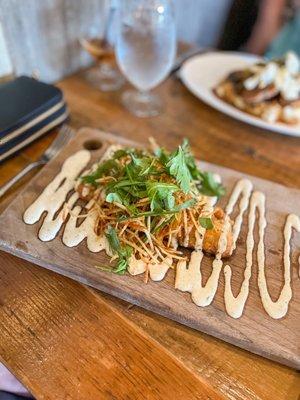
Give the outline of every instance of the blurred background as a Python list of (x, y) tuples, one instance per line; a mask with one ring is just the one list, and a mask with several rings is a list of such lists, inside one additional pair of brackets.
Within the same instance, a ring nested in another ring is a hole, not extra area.
[[(24, 74), (30, 75), (37, 70), (41, 79), (48, 82), (53, 82), (81, 68), (90, 65), (93, 59), (81, 47), (78, 42), (79, 38), (89, 36), (102, 36), (104, 29), (107, 6), (107, 0), (0, 0), (0, 77), (13, 73), (17, 75)], [(229, 0), (174, 0), (178, 39), (205, 47), (213, 47), (217, 45), (233, 1)]]
[[(158, 115), (163, 109), (161, 100), (149, 91), (161, 83), (170, 73), (176, 72), (184, 60), (192, 56), (186, 49), (193, 50), (194, 54), (214, 49), (240, 51), (262, 56), (268, 59), (279, 59), (289, 52), (300, 55), (300, 0), (103, 0), (0, 0), (0, 81), (23, 75), (32, 76), (47, 83), (57, 82), (64, 77), (89, 66), (94, 62), (95, 68), (85, 72), (85, 76), (89, 83), (103, 91), (119, 90), (127, 79), (139, 92), (128, 91), (121, 94), (123, 105), (136, 116), (147, 117)], [(181, 57), (176, 57), (176, 47)]]
[[(93, 58), (79, 45), (79, 39), (87, 37), (100, 37), (104, 34), (108, 10), (113, 1), (106, 0), (0, 0), (0, 79), (4, 76), (25, 74), (30, 75), (38, 70), (40, 79), (49, 82), (54, 82), (67, 75), (91, 64)], [(258, 54), (265, 54), (271, 48), (271, 52), (267, 53), (270, 57), (283, 55), (289, 48), (300, 54), (300, 0), (174, 0), (177, 37), (179, 41), (190, 43), (202, 48), (217, 48), (225, 50), (241, 50)]]

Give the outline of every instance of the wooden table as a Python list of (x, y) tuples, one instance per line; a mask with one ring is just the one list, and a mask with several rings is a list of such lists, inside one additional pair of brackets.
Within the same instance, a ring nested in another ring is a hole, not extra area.
[[(3, 253), (0, 259), (0, 359), (32, 392), (38, 399), (119, 399), (217, 399), (221, 398), (250, 400), (259, 399), (279, 399), (296, 400), (299, 395), (300, 380), (297, 372), (156, 315), (95, 291), (63, 277)], [(164, 145), (171, 147), (179, 143), (183, 137), (188, 137), (198, 158), (278, 182), (291, 187), (300, 187), (300, 139), (285, 137), (243, 124), (221, 114), (202, 103), (190, 94), (176, 78), (170, 78), (158, 90), (165, 102), (165, 111), (161, 116), (150, 119), (139, 119), (131, 115), (119, 104), (119, 93), (102, 93), (88, 85), (82, 73), (69, 77), (58, 84), (64, 92), (71, 111), (71, 125), (75, 128), (91, 126), (144, 142), (151, 135)], [(14, 175), (31, 160), (35, 160), (48, 146), (56, 133), (52, 133), (0, 166), (0, 185)], [(0, 205), (2, 209), (16, 194), (22, 184), (7, 195)]]

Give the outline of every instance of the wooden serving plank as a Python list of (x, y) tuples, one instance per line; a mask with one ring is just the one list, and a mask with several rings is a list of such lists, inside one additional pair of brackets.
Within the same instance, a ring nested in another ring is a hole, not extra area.
[[(0, 249), (91, 286), (201, 331), (263, 356), (298, 369), (300, 365), (298, 317), (300, 309), (300, 282), (297, 272), (300, 243), (300, 235), (293, 235), (292, 246), (292, 278), (293, 296), (287, 316), (279, 320), (275, 320), (268, 316), (262, 306), (257, 286), (257, 266), (253, 268), (249, 295), (243, 316), (237, 320), (227, 316), (224, 305), (224, 277), (221, 272), (219, 287), (213, 303), (207, 307), (198, 307), (192, 302), (189, 294), (174, 289), (174, 273), (171, 269), (162, 282), (149, 282), (145, 284), (142, 276), (133, 277), (129, 275), (118, 276), (100, 271), (93, 266), (105, 264), (109, 261), (104, 252), (96, 253), (89, 252), (84, 242), (72, 250), (61, 243), (62, 230), (52, 242), (41, 242), (37, 236), (41, 222), (31, 226), (25, 224), (22, 219), (23, 212), (36, 198), (59, 171), (62, 163), (67, 157), (86, 146), (94, 147), (99, 141), (102, 145), (100, 149), (92, 150), (92, 162), (99, 159), (109, 144), (113, 143), (130, 144), (137, 144), (116, 136), (93, 129), (82, 128), (75, 137), (30, 183), (27, 187), (6, 210), (0, 217)], [(220, 203), (224, 206), (236, 181), (244, 176), (251, 179), (256, 190), (262, 190), (267, 195), (267, 216), (268, 224), (265, 241), (266, 247), (266, 273), (269, 290), (274, 301), (279, 296), (283, 281), (282, 255), (283, 251), (283, 228), (286, 215), (293, 212), (300, 216), (300, 191), (257, 178), (248, 176), (232, 170), (203, 162), (203, 168), (217, 172), (221, 175), (228, 194)], [(243, 277), (245, 265), (245, 239), (248, 225), (245, 219), (236, 251), (228, 262), (233, 271), (232, 283), (234, 296), (238, 294)], [(211, 272), (212, 259), (206, 256), (202, 268), (205, 283)]]

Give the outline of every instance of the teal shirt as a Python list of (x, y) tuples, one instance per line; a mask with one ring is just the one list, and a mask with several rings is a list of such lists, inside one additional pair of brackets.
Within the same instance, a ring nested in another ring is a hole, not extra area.
[(265, 54), (266, 58), (279, 58), (285, 55), (289, 51), (294, 51), (300, 58), (300, 10), (298, 10), (295, 16), (291, 20), (287, 22), (274, 40)]

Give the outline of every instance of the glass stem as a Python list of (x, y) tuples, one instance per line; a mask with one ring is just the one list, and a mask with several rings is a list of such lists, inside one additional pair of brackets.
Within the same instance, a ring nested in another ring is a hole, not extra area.
[(140, 90), (138, 91), (139, 97), (141, 102), (145, 103), (149, 102), (150, 98), (151, 98), (150, 91)]

